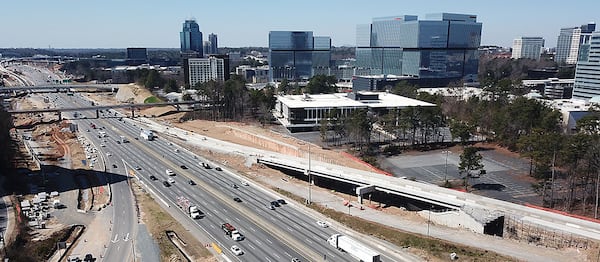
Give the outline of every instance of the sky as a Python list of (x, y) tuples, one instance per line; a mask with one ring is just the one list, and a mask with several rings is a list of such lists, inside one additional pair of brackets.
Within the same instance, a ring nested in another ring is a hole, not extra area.
[(209, 33), (218, 34), (219, 47), (268, 46), (268, 32), (274, 30), (313, 31), (315, 36), (331, 36), (333, 46), (355, 46), (356, 24), (369, 24), (373, 17), (381, 17), (410, 14), (424, 18), (425, 14), (442, 12), (470, 14), (477, 15), (477, 20), (483, 24), (481, 45), (495, 45), (510, 47), (513, 39), (523, 36), (541, 36), (545, 38), (547, 47), (555, 47), (560, 28), (579, 26), (593, 21), (600, 24), (600, 0), (510, 0), (498, 1), (478, 0), (421, 0), (417, 1), (389, 0), (259, 0), (252, 1), (242, 0), (99, 0), (95, 1), (73, 0), (13, 0), (3, 2), (0, 8), (0, 48), (117, 48), (136, 47), (159, 48), (179, 48), (179, 36), (184, 20), (195, 17), (206, 42)]

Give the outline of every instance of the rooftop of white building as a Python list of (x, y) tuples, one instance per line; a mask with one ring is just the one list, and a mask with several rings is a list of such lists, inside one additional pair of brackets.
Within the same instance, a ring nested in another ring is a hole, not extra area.
[(349, 97), (347, 93), (321, 94), (317, 94), (311, 95), (307, 94), (301, 95), (287, 95), (278, 97), (279, 100), (290, 108), (307, 108), (356, 107), (362, 108), (366, 107), (377, 108), (397, 108), (421, 106), (436, 106), (434, 104), (385, 92), (358, 92), (363, 95), (378, 95), (378, 99), (374, 100), (355, 100)]

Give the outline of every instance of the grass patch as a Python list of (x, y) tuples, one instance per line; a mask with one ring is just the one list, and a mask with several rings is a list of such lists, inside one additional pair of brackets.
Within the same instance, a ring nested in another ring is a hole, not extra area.
[(147, 97), (144, 101), (144, 103), (157, 103), (161, 102), (161, 100), (155, 96), (151, 96)]
[[(503, 256), (497, 253), (488, 251), (481, 249), (453, 243), (447, 241), (403, 231), (354, 216), (351, 216), (343, 212), (339, 212), (313, 203), (309, 207), (346, 226), (360, 233), (373, 236), (377, 238), (382, 239), (400, 247), (408, 247), (422, 251), (428, 255), (445, 261), (449, 259), (449, 253), (456, 252), (461, 261), (516, 261), (514, 258)], [(287, 191), (277, 188), (272, 189), (300, 203), (304, 203), (305, 199), (297, 196)], [(430, 260), (430, 258), (425, 259)]]
[(161, 261), (185, 261), (183, 256), (174, 244), (170, 241), (166, 235), (165, 231), (173, 231), (177, 233), (179, 237), (187, 243), (186, 252), (193, 257), (189, 258), (193, 261), (212, 261), (213, 255), (194, 237), (153, 199), (150, 194), (143, 192), (137, 183), (133, 183), (134, 190), (139, 206), (140, 210), (143, 214), (142, 218), (150, 233), (158, 244), (160, 251)]

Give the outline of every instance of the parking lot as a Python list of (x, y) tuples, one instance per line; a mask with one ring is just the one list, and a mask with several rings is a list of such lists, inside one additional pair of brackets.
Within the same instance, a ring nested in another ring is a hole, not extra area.
[[(469, 178), (469, 184), (473, 193), (516, 203), (528, 203), (541, 205), (541, 197), (533, 189), (531, 185), (533, 181), (528, 175), (529, 169), (529, 161), (505, 154), (493, 149), (479, 151), (483, 158), (483, 163), (486, 173), (477, 178)], [(437, 150), (425, 152), (410, 152), (386, 158), (380, 162), (381, 166), (396, 176), (433, 184), (442, 185), (446, 179), (460, 183), (464, 176), (459, 173), (458, 167), (460, 159), (461, 147), (455, 147), (448, 150)]]

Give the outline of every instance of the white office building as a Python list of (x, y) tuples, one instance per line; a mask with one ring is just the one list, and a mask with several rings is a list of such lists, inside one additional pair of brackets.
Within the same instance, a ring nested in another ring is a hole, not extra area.
[(228, 59), (221, 57), (213, 56), (205, 58), (189, 58), (184, 60), (184, 72), (186, 84), (187, 84), (191, 87), (195, 86), (198, 83), (204, 83), (212, 80), (221, 82), (226, 81), (229, 77), (229, 72)]
[(588, 101), (594, 97), (600, 96), (600, 32), (593, 32), (591, 38), (590, 43), (581, 47), (590, 50), (583, 55), (582, 55), (577, 63), (575, 76), (575, 80), (573, 94), (573, 98), (576, 99)]
[(555, 60), (557, 63), (576, 64), (579, 56), (581, 52), (580, 50), (582, 45), (589, 43), (592, 34), (595, 30), (595, 23), (592, 22), (582, 26), (578, 27), (561, 28), (557, 41), (556, 53)]
[(353, 111), (360, 109), (366, 109), (373, 113), (384, 115), (388, 110), (395, 109), (399, 110), (408, 107), (433, 107), (437, 105), (430, 103), (385, 92), (357, 92), (353, 93), (318, 94), (290, 95), (283, 95), (277, 96), (277, 100), (275, 106), (274, 115), (282, 125), (292, 132), (311, 130), (320, 126), (321, 119), (328, 117), (332, 110), (337, 110), (341, 116), (347, 116), (351, 115)]
[(530, 59), (539, 60), (541, 55), (542, 48), (544, 47), (545, 42), (542, 37), (521, 37), (513, 40), (513, 45), (512, 50), (512, 54), (511, 58), (513, 59), (526, 58)]

